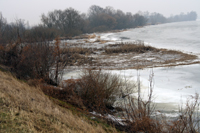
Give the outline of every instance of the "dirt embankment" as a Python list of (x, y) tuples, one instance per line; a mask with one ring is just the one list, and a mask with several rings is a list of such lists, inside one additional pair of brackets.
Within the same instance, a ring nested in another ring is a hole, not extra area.
[(118, 132), (113, 128), (108, 129), (103, 129), (103, 127), (90, 121), (83, 117), (79, 117), (75, 115), (70, 111), (57, 105), (50, 100), (39, 88), (31, 87), (25, 83), (18, 80), (7, 74), (0, 71), (0, 132), (7, 132), (5, 133), (14, 132), (18, 133), (25, 132), (50, 132), (48, 133), (57, 132), (74, 132), (72, 133), (79, 132), (87, 132), (91, 133), (98, 132), (108, 132), (104, 130), (112, 132)]

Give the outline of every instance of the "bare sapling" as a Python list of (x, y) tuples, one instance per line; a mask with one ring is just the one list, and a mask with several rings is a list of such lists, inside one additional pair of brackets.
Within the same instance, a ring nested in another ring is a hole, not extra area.
[(196, 93), (195, 96), (191, 96), (191, 99), (188, 99), (187, 104), (186, 102), (186, 106), (184, 109), (181, 105), (179, 112), (180, 115), (179, 116), (177, 119), (178, 120), (173, 121), (168, 124), (168, 131), (172, 132), (181, 133), (186, 133), (190, 132), (191, 133), (195, 133), (199, 132), (199, 126), (200, 122), (199, 117), (199, 94)]
[(141, 96), (141, 91), (140, 76), (138, 72), (137, 79), (137, 98), (130, 95), (127, 96), (124, 100), (121, 106), (123, 109), (122, 115), (121, 117), (125, 119), (124, 124), (126, 128), (126, 131), (128, 128), (128, 131), (133, 132), (140, 131), (157, 132), (161, 132), (162, 130), (162, 125), (158, 120), (151, 118), (152, 113), (155, 111), (155, 104), (152, 103), (153, 92), (154, 82), (154, 78), (153, 80), (154, 75), (153, 70), (152, 70), (149, 76), (149, 83), (148, 96), (147, 101), (143, 100)]

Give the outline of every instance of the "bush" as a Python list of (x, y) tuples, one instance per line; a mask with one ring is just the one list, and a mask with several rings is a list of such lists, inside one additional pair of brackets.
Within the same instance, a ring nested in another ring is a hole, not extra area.
[(63, 83), (62, 87), (57, 87), (49, 85), (43, 84), (40, 86), (43, 92), (47, 95), (60, 100), (71, 104), (82, 109), (85, 109), (84, 105), (83, 105), (81, 97), (77, 95), (76, 91), (75, 93), (75, 88), (77, 88), (77, 81), (79, 80), (75, 80), (71, 79), (69, 80), (63, 81)]
[[(108, 111), (109, 109), (113, 109), (113, 105), (117, 98), (120, 97), (121, 97), (121, 93), (123, 92), (123, 88), (125, 84), (117, 75), (112, 75), (109, 73), (103, 73), (101, 70), (97, 71), (93, 71), (89, 69), (84, 72), (85, 73), (81, 76), (81, 80), (78, 83), (81, 89), (78, 92), (79, 96), (83, 99), (83, 102), (86, 107), (90, 109), (90, 111), (94, 110), (100, 113), (104, 113)], [(132, 92), (131, 91), (130, 89), (128, 93)]]
[(195, 133), (200, 131), (199, 108), (199, 94), (195, 94), (195, 96), (191, 96), (191, 97), (192, 98), (187, 101), (185, 109), (184, 109), (181, 107), (179, 111), (180, 114), (177, 120), (170, 122), (172, 123), (167, 123), (168, 131), (172, 132), (181, 133)]
[(147, 102), (146, 100), (145, 102), (141, 97), (141, 93), (140, 80), (138, 75), (137, 87), (137, 91), (138, 93), (137, 98), (132, 96), (127, 96), (125, 100), (118, 106), (121, 106), (123, 108), (122, 115), (121, 117), (125, 118), (126, 121), (123, 123), (126, 125), (124, 130), (127, 130), (128, 128), (128, 132), (136, 132), (140, 131), (145, 132), (159, 133), (162, 132), (162, 124), (157, 120), (152, 118), (151, 116), (154, 111), (156, 105), (152, 104), (153, 85), (153, 75), (154, 77), (153, 71), (150, 75), (150, 80), (149, 78), (150, 84), (148, 98)]
[(126, 120), (122, 122), (124, 123), (123, 127), (120, 123), (114, 123), (119, 125), (124, 128), (119, 129), (128, 132), (139, 132), (158, 133), (168, 132), (171, 133), (195, 133), (200, 130), (199, 109), (199, 96), (200, 95), (196, 94), (195, 95), (190, 97), (192, 98), (187, 101), (185, 109), (181, 108), (180, 107), (179, 115), (180, 116), (173, 120), (168, 120), (164, 118), (162, 114), (161, 117), (156, 116), (152, 116), (152, 113), (155, 112), (155, 105), (152, 101), (153, 87), (153, 75), (154, 77), (153, 71), (150, 75), (149, 82), (150, 82), (149, 89), (148, 99), (149, 100), (145, 101), (141, 98), (140, 89), (140, 82), (138, 79), (138, 94), (137, 98), (130, 96), (126, 97), (120, 106), (124, 109), (123, 110), (120, 114), (123, 114), (120, 116)]

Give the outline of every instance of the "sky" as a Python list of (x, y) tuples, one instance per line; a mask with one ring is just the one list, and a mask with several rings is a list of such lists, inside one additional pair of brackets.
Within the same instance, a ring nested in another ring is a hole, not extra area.
[(7, 19), (7, 22), (13, 22), (17, 19), (22, 19), (26, 22), (28, 21), (31, 26), (41, 23), (41, 21), (40, 21), (42, 13), (47, 14), (47, 13), (56, 9), (60, 9), (63, 10), (67, 8), (71, 7), (77, 10), (81, 13), (87, 13), (90, 6), (92, 5), (96, 5), (100, 6), (104, 8), (107, 6), (111, 6), (115, 9), (119, 9), (125, 12), (130, 12), (134, 14), (138, 12), (139, 11), (143, 11), (141, 12), (147, 11), (151, 13), (154, 12), (160, 13), (167, 17), (168, 17), (173, 14), (174, 15), (182, 13), (180, 12), (186, 13), (192, 11), (196, 11), (198, 15), (198, 18), (200, 18), (200, 0), (0, 0), (0, 11), (3, 15), (3, 17)]

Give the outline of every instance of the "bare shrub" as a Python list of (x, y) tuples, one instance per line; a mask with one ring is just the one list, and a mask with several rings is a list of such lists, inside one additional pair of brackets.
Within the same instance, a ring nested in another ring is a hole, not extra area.
[(149, 100), (145, 101), (141, 98), (140, 89), (141, 91), (139, 76), (138, 79), (138, 93), (137, 98), (136, 98), (132, 96), (127, 96), (123, 103), (121, 103), (121, 108), (122, 106), (123, 110), (120, 114), (121, 114), (121, 118), (125, 119), (125, 121), (123, 121), (123, 127), (120, 123), (115, 123), (117, 126), (117, 124), (121, 126), (124, 131), (131, 132), (142, 132), (159, 133), (163, 132), (176, 133), (195, 133), (200, 130), (200, 123), (198, 111), (199, 111), (199, 95), (195, 93), (195, 96), (191, 96), (191, 99), (188, 100), (184, 109), (181, 106), (179, 113), (180, 114), (178, 118), (173, 120), (168, 120), (164, 117), (161, 114), (161, 117), (154, 116), (154, 118), (152, 115), (154, 111), (155, 113), (155, 105), (152, 101), (153, 87), (153, 73), (151, 73), (149, 79), (150, 83), (149, 88), (148, 99)]
[(113, 109), (113, 105), (117, 98), (121, 96), (121, 94), (123, 87), (123, 81), (116, 75), (112, 75), (109, 73), (103, 73), (101, 70), (97, 71), (93, 71), (89, 69), (90, 70), (86, 70), (82, 76), (80, 82), (78, 83), (81, 89), (78, 92), (78, 93), (83, 100), (84, 105), (92, 111), (93, 110), (94, 110), (100, 113), (104, 113), (108, 111), (108, 109)]
[(120, 106), (124, 109), (123, 110), (121, 113), (122, 116), (121, 117), (125, 119), (124, 123), (125, 127), (124, 130), (128, 132), (151, 132), (158, 133), (162, 132), (163, 128), (163, 125), (156, 119), (151, 118), (152, 113), (154, 112), (155, 106), (156, 105), (152, 104), (153, 85), (153, 71), (150, 75), (149, 82), (150, 80), (149, 90), (148, 99), (149, 100), (145, 101), (141, 98), (141, 95), (140, 80), (138, 75), (138, 79), (137, 83), (138, 83), (137, 87), (137, 91), (138, 93), (137, 98), (129, 95), (124, 99)]
[(62, 87), (57, 87), (49, 85), (43, 84), (40, 86), (43, 92), (47, 95), (60, 100), (64, 102), (70, 103), (71, 104), (82, 109), (85, 109), (84, 105), (83, 105), (81, 97), (77, 95), (77, 94), (74, 90), (76, 89), (74, 89), (76, 86), (76, 81), (74, 80), (69, 80), (71, 81), (67, 81), (67, 84), (61, 88)]
[(199, 132), (200, 128), (199, 121), (200, 123), (198, 111), (199, 111), (199, 101), (198, 103), (199, 98), (199, 94), (195, 94), (195, 96), (191, 96), (191, 97), (192, 98), (187, 101), (185, 109), (184, 109), (181, 107), (179, 111), (179, 117), (177, 118), (178, 119), (167, 124), (166, 125), (168, 126), (168, 130), (169, 132), (184, 133), (194, 133)]

